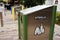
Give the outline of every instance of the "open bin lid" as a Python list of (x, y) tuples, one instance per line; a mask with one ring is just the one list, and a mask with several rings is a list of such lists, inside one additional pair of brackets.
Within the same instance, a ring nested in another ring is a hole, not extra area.
[(37, 11), (50, 7), (54, 6), (52, 5), (39, 5), (29, 8), (25, 9), (20, 11), (21, 14), (26, 15)]

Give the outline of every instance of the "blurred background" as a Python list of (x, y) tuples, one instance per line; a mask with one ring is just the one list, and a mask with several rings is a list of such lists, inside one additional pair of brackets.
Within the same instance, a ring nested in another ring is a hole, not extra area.
[[(0, 8), (4, 8), (4, 15), (3, 15), (3, 20), (4, 22), (3, 23), (4, 23), (4, 26), (3, 27), (1, 27), (1, 23), (0, 23), (0, 40), (18, 40), (18, 20), (14, 20), (14, 21), (12, 20), (12, 8), (14, 8), (15, 9), (16, 6), (19, 6), (22, 5), (23, 8), (21, 9), (20, 10), (26, 9), (26, 8), (32, 7), (37, 5), (44, 5), (45, 3), (47, 5), (55, 4), (55, 1), (58, 5), (57, 5), (57, 11), (56, 11), (56, 23), (55, 23), (55, 28), (54, 28), (54, 37), (53, 37), (53, 40), (60, 40), (60, 0), (0, 0), (0, 3), (3, 4), (4, 6), (0, 5)], [(14, 16), (17, 18), (17, 15)], [(15, 13), (16, 11), (13, 11)], [(1, 10), (1, 9), (0, 10)], [(0, 22), (1, 22), (1, 21)]]

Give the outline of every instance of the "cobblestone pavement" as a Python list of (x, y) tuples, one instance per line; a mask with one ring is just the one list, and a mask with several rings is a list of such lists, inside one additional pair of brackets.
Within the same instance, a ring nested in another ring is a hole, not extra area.
[[(12, 21), (12, 17), (9, 11), (5, 11), (6, 15), (5, 17), (4, 15), (4, 27), (1, 27), (1, 24), (0, 27), (0, 40), (19, 40), (18, 37), (18, 21), (16, 20), (17, 21)], [(60, 26), (56, 25), (55, 26), (54, 36), (53, 39), (56, 40), (60, 40)]]

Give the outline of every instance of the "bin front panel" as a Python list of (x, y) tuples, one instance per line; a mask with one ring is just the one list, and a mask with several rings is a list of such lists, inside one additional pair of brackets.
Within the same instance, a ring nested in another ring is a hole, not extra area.
[(50, 7), (45, 9), (29, 14), (28, 17), (28, 32), (27, 33), (28, 37), (27, 35), (28, 39), (29, 40), (49, 40), (50, 32), (51, 28), (50, 30), (52, 18), (52, 7)]

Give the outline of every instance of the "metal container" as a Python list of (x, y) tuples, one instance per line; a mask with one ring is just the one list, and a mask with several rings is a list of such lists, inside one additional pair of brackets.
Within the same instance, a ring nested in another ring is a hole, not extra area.
[(33, 7), (25, 9), (25, 10), (20, 11), (19, 15), (18, 16), (18, 28), (19, 34), (19, 38), (21, 38), (21, 40), (53, 40), (54, 26), (56, 13), (56, 7), (58, 6), (48, 5), (40, 5)]

